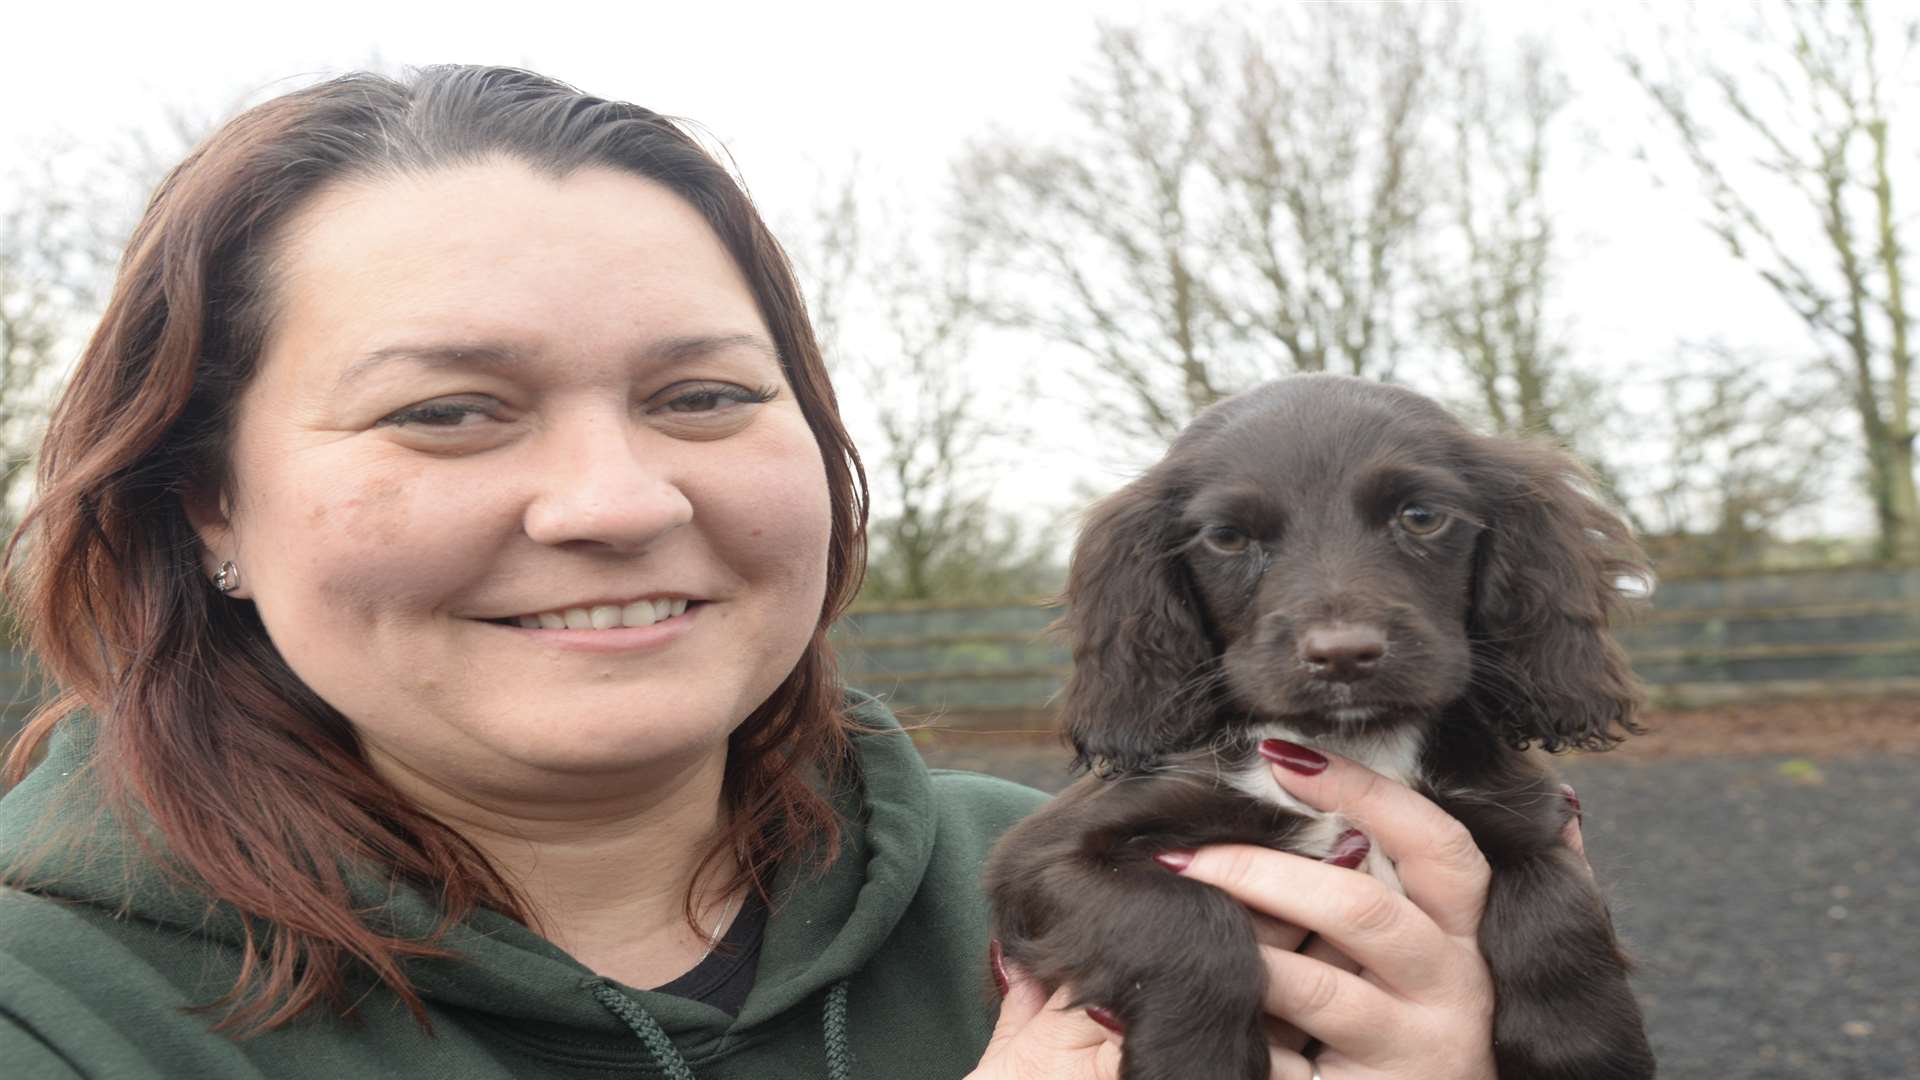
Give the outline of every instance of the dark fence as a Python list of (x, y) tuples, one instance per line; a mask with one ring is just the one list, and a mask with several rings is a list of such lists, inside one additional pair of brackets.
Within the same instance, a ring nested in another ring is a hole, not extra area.
[[(1920, 693), (1920, 568), (1856, 567), (1662, 582), (1651, 605), (1619, 633), (1659, 706), (1697, 706), (1783, 698)], [(884, 697), (903, 712), (944, 714), (956, 723), (1009, 721), (1013, 712), (1040, 719), (1069, 669), (1067, 652), (1044, 632), (1058, 611), (1033, 604), (1019, 607), (876, 609), (855, 612), (837, 630), (848, 683)]]
[[(1620, 632), (1639, 673), (1650, 684), (1656, 704), (1687, 706), (1785, 698), (1920, 693), (1920, 568), (1859, 567), (1839, 569), (1663, 581), (1649, 610)], [(878, 608), (855, 612), (835, 630), (847, 681), (909, 713), (945, 715), (955, 723), (1044, 724), (1047, 705), (1068, 672), (1067, 652), (1045, 632), (1058, 611), (1032, 604), (965, 608)], [(0, 740), (9, 735), (39, 699), (40, 688), (19, 653), (0, 649)]]

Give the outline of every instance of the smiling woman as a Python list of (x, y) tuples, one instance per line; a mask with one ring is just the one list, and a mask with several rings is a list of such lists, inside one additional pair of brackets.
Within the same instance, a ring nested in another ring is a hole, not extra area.
[[(353, 75), (267, 102), (228, 123), (168, 176), (135, 235), (110, 304), (58, 407), (41, 456), (37, 499), (9, 554), (10, 588), (36, 654), (63, 690), (12, 749), (0, 830), (0, 1069), (10, 1077), (666, 1076), (1113, 1077), (1120, 1037), (1014, 973), (995, 1030), (980, 866), (992, 841), (1041, 800), (1037, 793), (983, 777), (929, 772), (883, 706), (840, 687), (825, 634), (858, 587), (865, 487), (786, 259), (734, 178), (670, 120), (521, 71), (447, 66), (399, 80)], [(1455, 948), (1434, 965), (1468, 990), (1381, 1051), (1395, 1061), (1443, 1028), (1456, 1045), (1485, 1046), (1477, 958)], [(1254, 864), (1283, 889), (1302, 861), (1270, 852)], [(1377, 1074), (1483, 1078), (1484, 1052), (1446, 1069)], [(1472, 866), (1442, 914), (1473, 923)], [(1411, 836), (1437, 811), (1380, 810)]]
[[(474, 955), (502, 938), (461, 939), (477, 919), (508, 918), (542, 932), (511, 947), (568, 951), (511, 973), (532, 996), (482, 1014), (564, 1024), (528, 1002), (594, 975), (632, 989), (670, 983), (710, 952), (722, 913), (849, 903), (861, 870), (835, 857), (889, 817), (863, 811), (848, 765), (904, 752), (898, 732), (859, 741), (823, 636), (857, 585), (864, 489), (797, 292), (779, 249), (729, 174), (667, 119), (520, 71), (441, 67), (405, 83), (356, 75), (272, 101), (230, 122), (167, 178), (136, 235), (107, 315), (67, 389), (43, 451), (38, 498), (15, 550), (11, 581), (38, 655), (66, 692), (33, 723), (10, 760), (15, 779), (50, 754), (0, 805), (0, 851), (9, 883), (33, 893), (136, 912), (141, 926), (192, 927), (176, 966), (155, 965), (137, 1011), (102, 1010), (120, 1030), (180, 1024), (179, 1007), (216, 1005), (210, 1024), (241, 1034), (311, 1030), (317, 1013), (352, 1013), (372, 979), (424, 1027), (469, 1016), (471, 986), (438, 989), (411, 964)], [(19, 1017), (53, 988), (4, 980), (57, 969), (84, 980), (86, 949), (38, 921), (97, 909), (16, 903), (1, 916), (0, 1017)], [(223, 1058), (95, 1062), (136, 1072), (221, 1076), (276, 1048), (274, 1039), (216, 1040)], [(86, 1033), (98, 1016), (23, 1023), (49, 1060), (74, 1060)], [(699, 1047), (730, 1025), (665, 1001), (641, 1010)], [(579, 990), (599, 1024), (622, 1032), (607, 1053), (661, 1059), (610, 1006)], [(788, 980), (789, 1006), (822, 995), (851, 971)], [(374, 1042), (381, 1073), (399, 1068), (407, 1044)], [(904, 848), (926, 858), (931, 834), (909, 829)], [(881, 940), (862, 930), (840, 947), (870, 953)], [(1032, 801), (1016, 791), (994, 803), (1008, 817)], [(36, 1056), (0, 1052), (13, 1072)]]

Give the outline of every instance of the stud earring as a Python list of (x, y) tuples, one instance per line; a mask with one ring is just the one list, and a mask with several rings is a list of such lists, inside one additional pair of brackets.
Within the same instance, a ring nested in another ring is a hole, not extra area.
[(237, 565), (231, 560), (224, 561), (213, 579), (213, 584), (220, 593), (225, 594), (233, 592), (239, 586), (239, 571)]

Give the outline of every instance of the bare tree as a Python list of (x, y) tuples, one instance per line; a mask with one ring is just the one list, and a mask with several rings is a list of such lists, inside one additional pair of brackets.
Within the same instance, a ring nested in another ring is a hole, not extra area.
[(1771, 562), (1784, 525), (1820, 502), (1829, 486), (1842, 437), (1834, 433), (1832, 420), (1846, 409), (1830, 382), (1803, 378), (1781, 385), (1764, 375), (1767, 363), (1715, 344), (1685, 351), (1675, 370), (1661, 380), (1658, 409), (1640, 430), (1671, 449), (1636, 495), (1647, 516), (1648, 541), (1665, 569), (1715, 570)]
[(1587, 389), (1565, 366), (1569, 347), (1547, 312), (1549, 293), (1556, 269), (1555, 213), (1548, 192), (1548, 165), (1555, 122), (1572, 96), (1542, 40), (1521, 41), (1511, 77), (1498, 76), (1478, 40), (1455, 51), (1444, 95), (1452, 137), (1452, 182), (1441, 194), (1442, 209), (1422, 272), (1428, 329), (1438, 346), (1456, 356), (1472, 383), (1488, 421), (1497, 431), (1567, 437), (1570, 424), (1560, 415), (1567, 402)]
[(1201, 408), (1260, 379), (1299, 369), (1390, 374), (1409, 311), (1406, 241), (1425, 209), (1420, 173), (1432, 57), (1444, 49), (1455, 16), (1424, 6), (1287, 5), (1258, 22), (1220, 14), (1200, 22), (1100, 29), (1093, 68), (1077, 84), (1071, 106), (1083, 126), (1080, 137), (1046, 145), (999, 137), (976, 143), (955, 169), (963, 226), (980, 243), (996, 282), (987, 311), (995, 320), (1067, 344), (1088, 358), (1077, 379), (1095, 422), (1110, 431), (1157, 440), (1169, 439)]
[(130, 209), (102, 198), (98, 186), (75, 179), (76, 164), (67, 153), (50, 150), (39, 153), (31, 166), (16, 169), (7, 181), (8, 198), (0, 208), (0, 458), (0, 508), (11, 508), (42, 434), (48, 407), (100, 303), (124, 234), (115, 223), (132, 221)]
[(965, 232), (979, 244), (1001, 286), (986, 297), (987, 313), (999, 323), (1037, 332), (1088, 357), (1076, 379), (1098, 424), (1134, 435), (1167, 439), (1197, 411), (1232, 389), (1225, 340), (1231, 329), (1212, 294), (1208, 271), (1220, 202), (1204, 167), (1213, 88), (1203, 58), (1211, 47), (1198, 32), (1180, 32), (1184, 48), (1168, 56), (1149, 55), (1147, 38), (1134, 29), (1104, 28), (1098, 37), (1099, 68), (1074, 91), (1073, 108), (1086, 125), (1084, 139), (1058, 146), (997, 138), (976, 144), (956, 167), (957, 199)]
[(166, 110), (155, 128), (126, 131), (95, 146), (82, 146), (71, 141), (45, 142), (24, 152), (0, 184), (0, 321), (0, 519), (10, 519), (30, 470), (52, 401), (106, 299), (120, 255), (151, 193), (169, 168), (212, 129), (218, 117), (178, 108)]
[(973, 260), (966, 248), (913, 235), (901, 216), (862, 198), (853, 170), (832, 186), (793, 248), (811, 295), (810, 307), (866, 462), (874, 496), (865, 600), (971, 599), (1027, 595), (1052, 587), (1055, 571), (1046, 552), (1012, 515), (999, 513), (991, 501), (993, 447), (1010, 433), (970, 373), (973, 368)]
[(1238, 77), (1226, 93), (1230, 106), (1210, 150), (1210, 167), (1228, 197), (1227, 239), (1238, 248), (1228, 311), (1242, 338), (1264, 352), (1277, 348), (1295, 370), (1391, 376), (1409, 307), (1409, 255), (1429, 202), (1420, 178), (1429, 166), (1428, 128), (1441, 72), (1461, 23), (1457, 11), (1425, 5), (1286, 5), (1267, 22), (1241, 28), (1230, 51)]
[(1875, 19), (1890, 9), (1852, 0), (1825, 4), (1780, 3), (1753, 9), (1745, 30), (1746, 62), (1730, 64), (1697, 47), (1698, 33), (1673, 33), (1667, 56), (1623, 54), (1626, 69), (1651, 98), (1696, 174), (1708, 206), (1706, 222), (1733, 255), (1747, 263), (1807, 326), (1827, 353), (1822, 362), (1845, 389), (1863, 436), (1867, 482), (1876, 516), (1880, 557), (1920, 561), (1920, 501), (1915, 491), (1910, 326), (1903, 285), (1908, 260), (1902, 211), (1896, 204), (1896, 160), (1893, 98), (1902, 88), (1898, 76), (1920, 39), (1920, 18), (1902, 11), (1888, 41)]

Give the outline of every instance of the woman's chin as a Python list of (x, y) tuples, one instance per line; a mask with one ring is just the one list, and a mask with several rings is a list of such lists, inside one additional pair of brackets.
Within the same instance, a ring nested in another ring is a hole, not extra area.
[(516, 805), (554, 807), (572, 804), (656, 797), (710, 773), (717, 779), (724, 769), (730, 725), (718, 719), (711, 725), (689, 723), (688, 713), (671, 716), (629, 714), (617, 721), (541, 722), (535, 725), (470, 729), (456, 753), (445, 739), (434, 745), (369, 739), (366, 751), (375, 768), (397, 786), (428, 806), (457, 811), (442, 804), (449, 801), (505, 809)]
[(532, 777), (551, 775), (564, 778), (643, 776), (684, 772), (710, 757), (725, 758), (730, 725), (720, 721), (712, 725), (689, 724), (683, 712), (670, 723), (638, 718), (582, 725), (566, 730), (515, 734), (496, 748), (505, 761), (522, 768)]

